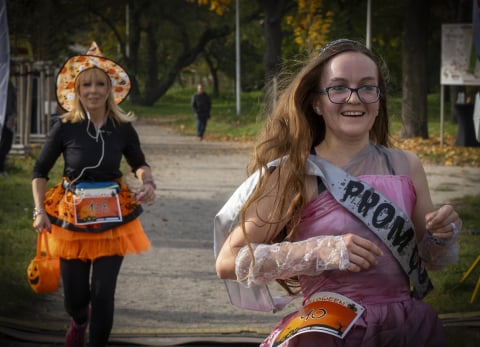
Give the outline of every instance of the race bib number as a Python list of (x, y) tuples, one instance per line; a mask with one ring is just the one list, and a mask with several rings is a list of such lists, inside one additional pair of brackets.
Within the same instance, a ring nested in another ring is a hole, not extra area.
[(122, 222), (122, 216), (118, 194), (118, 190), (110, 187), (100, 188), (77, 188), (74, 197), (75, 224), (80, 225), (84, 225), (111, 222)]
[(327, 333), (343, 339), (354, 324), (364, 311), (364, 308), (350, 299), (337, 293), (325, 292), (320, 292), (315, 295), (313, 299), (294, 315), (290, 319), (285, 326), (276, 336), (271, 347), (280, 347), (286, 342), (297, 335), (309, 332)]

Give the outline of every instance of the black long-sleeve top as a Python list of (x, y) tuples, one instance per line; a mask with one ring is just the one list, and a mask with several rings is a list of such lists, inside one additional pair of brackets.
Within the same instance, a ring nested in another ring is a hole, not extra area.
[(87, 121), (73, 123), (69, 122), (65, 123), (58, 121), (53, 125), (34, 167), (32, 177), (49, 179), (48, 174), (61, 154), (64, 158), (64, 167), (63, 176), (72, 179), (76, 179), (84, 167), (96, 167), (102, 156), (102, 136), (104, 143), (104, 154), (99, 166), (91, 169), (87, 169), (79, 180), (92, 181), (110, 181), (121, 177), (122, 173), (120, 169), (121, 160), (124, 155), (133, 172), (142, 166), (148, 166), (141, 148), (138, 135), (131, 123), (114, 123), (110, 118), (101, 129), (100, 137), (94, 138), (96, 134), (94, 126)]
[(207, 93), (203, 92), (204, 93), (196, 93), (192, 96), (191, 105), (193, 110), (198, 116), (206, 118), (210, 116), (211, 106), (211, 101), (210, 97)]

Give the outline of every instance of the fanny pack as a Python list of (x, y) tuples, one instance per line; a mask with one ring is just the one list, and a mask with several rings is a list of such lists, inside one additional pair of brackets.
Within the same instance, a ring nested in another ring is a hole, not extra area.
[(120, 190), (120, 185), (114, 181), (108, 181), (106, 182), (78, 182), (73, 188), (73, 195), (75, 218), (75, 225), (82, 225), (95, 224), (109, 222), (122, 222), (122, 216), (118, 194)]

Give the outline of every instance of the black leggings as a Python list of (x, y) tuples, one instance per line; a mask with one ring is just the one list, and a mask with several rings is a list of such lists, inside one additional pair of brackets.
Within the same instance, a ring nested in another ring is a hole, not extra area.
[[(109, 256), (97, 259), (94, 261), (84, 261), (76, 259), (72, 260), (61, 259), (61, 272), (62, 282), (64, 289), (64, 303), (66, 311), (74, 320), (78, 324), (82, 324), (86, 322), (88, 318), (89, 305), (91, 302), (91, 308), (89, 346), (94, 347), (101, 347), (106, 346), (113, 325), (114, 305), (114, 299), (118, 274), (123, 260), (123, 256)], [(90, 283), (90, 271), (91, 269), (91, 284)]]

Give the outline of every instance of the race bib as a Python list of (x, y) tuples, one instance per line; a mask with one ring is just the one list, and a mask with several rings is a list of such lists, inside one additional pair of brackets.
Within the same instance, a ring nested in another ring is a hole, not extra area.
[(75, 225), (84, 225), (111, 222), (122, 222), (122, 217), (118, 193), (119, 188), (117, 182), (101, 182), (97, 183), (80, 183), (76, 185), (74, 197)]
[(276, 336), (271, 346), (274, 347), (281, 347), (285, 342), (298, 335), (303, 333), (312, 332), (327, 333), (343, 339), (354, 324), (364, 311), (364, 308), (350, 299), (340, 294), (329, 292), (319, 292), (305, 306), (294, 315), (290, 319), (285, 326)]

